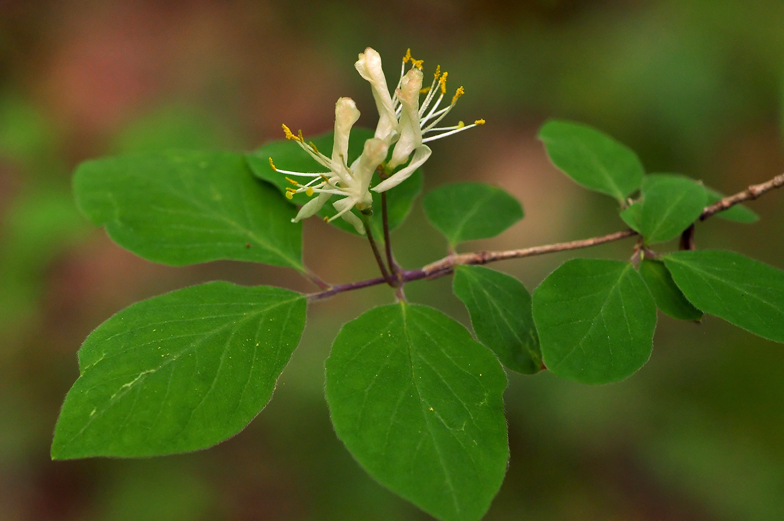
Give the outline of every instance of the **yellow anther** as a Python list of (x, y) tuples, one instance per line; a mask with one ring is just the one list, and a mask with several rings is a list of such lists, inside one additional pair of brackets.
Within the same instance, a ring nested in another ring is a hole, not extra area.
[(295, 189), (290, 187), (286, 187), (285, 190), (288, 192), (295, 193), (298, 191)]
[(311, 141), (309, 144), (313, 151), (318, 154), (319, 152), (315, 144)]
[(285, 193), (285, 197), (290, 200), (293, 199), (293, 193), (288, 191)]
[(454, 105), (457, 101), (465, 92), (463, 87), (461, 85), (456, 91), (455, 95), (454, 95), (451, 103)]
[(330, 220), (328, 216), (324, 216), (323, 218), (324, 222), (329, 222), (329, 220)]
[(309, 197), (313, 196), (314, 192), (314, 190), (312, 187), (308, 187), (305, 192), (308, 197)]
[(284, 131), (286, 139), (292, 140), (301, 141), (301, 139), (294, 135), (289, 128), (284, 124), (283, 123), (282, 127)]
[(435, 70), (434, 76), (436, 80), (441, 76), (441, 72), (440, 65), (437, 65), (436, 72)]
[(288, 177), (285, 177), (285, 178), (288, 182), (292, 184), (296, 185), (300, 184), (298, 182)]
[(304, 138), (301, 130), (302, 129), (298, 130), (298, 140), (302, 143), (304, 143)]
[(275, 166), (271, 157), (269, 157), (269, 161), (271, 168), (275, 171), (277, 171), (277, 168)]
[(329, 178), (328, 178), (324, 175), (323, 174), (319, 174), (321, 178), (325, 183), (329, 183)]
[(424, 69), (423, 68), (423, 61), (425, 60), (416, 60), (412, 58), (411, 57), (412, 66), (417, 68), (420, 70)]
[(419, 94), (424, 94), (430, 91), (432, 89), (429, 87), (425, 87), (427, 88), (422, 88), (419, 92), (421, 93)]
[(440, 86), (441, 90), (441, 93), (444, 94), (446, 93), (446, 84), (448, 73), (449, 72), (444, 72), (440, 78), (439, 81)]
[(479, 119), (474, 122), (475, 125), (483, 125), (485, 124), (485, 120), (483, 119)]
[(463, 121), (459, 121), (457, 127), (459, 129), (465, 127), (465, 123)]
[(408, 61), (412, 59), (410, 48), (408, 48), (406, 54), (403, 59), (403, 63), (407, 63)]

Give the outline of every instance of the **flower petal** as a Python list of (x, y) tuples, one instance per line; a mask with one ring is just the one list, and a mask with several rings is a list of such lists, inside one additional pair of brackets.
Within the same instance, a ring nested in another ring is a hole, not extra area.
[(334, 141), (332, 155), (332, 163), (343, 164), (347, 163), (348, 153), (348, 147), (350, 130), (359, 118), (360, 113), (352, 99), (347, 97), (342, 97), (337, 100), (335, 111), (335, 118)]
[(422, 145), (414, 150), (414, 154), (409, 164), (401, 170), (395, 173), (390, 177), (371, 189), (374, 191), (380, 193), (388, 190), (396, 186), (412, 175), (414, 171), (428, 159), (432, 152), (430, 148), (426, 145)]
[(397, 92), (398, 98), (401, 102), (402, 108), (399, 124), (400, 137), (395, 146), (389, 166), (393, 168), (406, 162), (414, 149), (422, 145), (422, 136), (418, 111), (419, 99), (423, 78), (423, 74), (419, 69), (411, 68), (402, 79), (400, 88)]
[(369, 46), (364, 53), (359, 54), (359, 60), (354, 64), (357, 70), (364, 79), (370, 82), (373, 94), (379, 114), (379, 120), (374, 138), (387, 139), (397, 130), (398, 123), (391, 97), (383, 71), (380, 54)]
[(353, 213), (349, 211), (341, 216), (343, 220), (354, 226), (356, 231), (361, 235), (365, 235), (365, 228), (362, 220)]
[(379, 165), (386, 159), (389, 146), (385, 140), (374, 138), (365, 141), (363, 152), (353, 167), (353, 179), (357, 182), (356, 191), (357, 200), (362, 200), (367, 191), (374, 172)]
[(302, 206), (300, 210), (292, 222), (298, 222), (303, 219), (310, 217), (316, 214), (331, 197), (333, 194), (325, 193), (320, 193), (319, 195)]

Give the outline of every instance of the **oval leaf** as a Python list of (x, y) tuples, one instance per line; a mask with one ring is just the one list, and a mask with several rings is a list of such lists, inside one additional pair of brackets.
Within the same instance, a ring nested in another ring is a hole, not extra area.
[(678, 175), (657, 174), (645, 176), (642, 183), (642, 195), (643, 199), (638, 231), (643, 235), (646, 244), (650, 244), (669, 240), (676, 237), (698, 219), (706, 204), (707, 198), (704, 188), (693, 180)]
[(243, 287), (223, 282), (215, 282), (180, 290), (137, 303), (116, 314), (96, 329), (86, 340), (79, 352), (80, 375), (67, 396), (57, 423), (51, 453), (54, 460), (100, 456), (139, 457), (198, 450), (214, 445), (238, 433), (259, 413), (271, 397), (276, 381), (298, 343), (305, 324), (305, 297), (289, 290), (270, 287)]
[[(248, 164), (256, 176), (276, 186), (284, 194), (285, 189), (294, 186), (286, 180), (285, 175), (272, 169), (269, 162), (269, 157), (273, 159), (275, 166), (287, 170), (301, 172), (325, 172), (326, 168), (316, 162), (292, 140), (278, 140), (266, 144), (257, 150), (247, 155)], [(414, 200), (422, 190), (422, 169), (417, 169), (413, 175), (387, 193), (388, 217), (390, 229), (398, 227), (409, 214)], [(374, 131), (362, 128), (354, 128), (350, 134), (347, 164), (351, 164), (363, 150), (364, 142), (373, 137)], [(381, 194), (371, 191), (374, 212), (371, 218), (372, 231), (377, 240), (383, 240), (383, 233), (381, 207)], [(321, 152), (330, 155), (333, 144), (333, 132), (316, 137), (311, 141)], [(317, 215), (328, 218), (334, 216), (337, 212), (331, 204), (340, 199), (334, 196)], [(345, 231), (356, 234), (355, 228), (341, 218), (329, 223)], [(311, 199), (304, 193), (294, 194), (290, 202), (295, 205), (302, 206)], [(371, 182), (371, 186), (379, 185), (380, 179), (376, 171)], [(358, 211), (354, 208), (353, 212), (360, 218)], [(302, 178), (293, 180), (302, 181)]]
[[(760, 218), (760, 216), (746, 206), (741, 204), (737, 204), (726, 210), (715, 214), (715, 216), (733, 222), (748, 224), (757, 222)], [(711, 205), (724, 198), (723, 194), (715, 190), (706, 187), (705, 189), (708, 197), (706, 205)]]
[(457, 266), (453, 282), (453, 292), (464, 304), (470, 313), (472, 325), (478, 340), (494, 352), (506, 367), (525, 374), (533, 374), (541, 370), (542, 362), (538, 338), (532, 316), (530, 295), (522, 283), (510, 275), (479, 266)]
[(737, 326), (770, 340), (784, 343), (784, 271), (734, 252), (705, 250), (701, 251), (681, 251), (665, 255), (664, 261), (678, 287), (694, 305), (705, 312), (719, 317)]
[(633, 230), (640, 233), (640, 226), (642, 214), (642, 202), (636, 202), (622, 211), (621, 210), (620, 216), (625, 223)]
[(696, 321), (703, 317), (703, 313), (692, 305), (686, 298), (674, 282), (668, 269), (662, 262), (648, 259), (644, 259), (640, 265), (639, 272), (651, 293), (658, 308), (663, 312), (671, 317), (682, 320)]
[(296, 213), (274, 189), (254, 179), (249, 171), (243, 155), (224, 152), (177, 151), (165, 153), (150, 153), (106, 158), (85, 162), (78, 167), (74, 179), (74, 188), (77, 204), (93, 223), (105, 226), (108, 234), (119, 245), (148, 260), (178, 266), (223, 259), (259, 262), (303, 270), (302, 262), (301, 225), (290, 222)]
[(644, 169), (636, 154), (630, 149), (606, 134), (586, 125), (568, 121), (552, 120), (545, 123), (540, 130), (538, 136), (544, 143), (547, 153), (554, 165), (578, 183), (586, 188), (612, 196), (620, 202), (639, 188), (644, 174)]
[(517, 200), (502, 189), (488, 184), (475, 182), (464, 182), (445, 185), (432, 191), (425, 196), (423, 204), (428, 219), (448, 240), (453, 247), (460, 242), (493, 237), (499, 234), (524, 217), (524, 213), (521, 204)]
[(343, 327), (336, 339), (326, 366), (326, 394), (336, 432), (356, 459), (376, 480), (441, 520), (478, 520), (485, 513), (503, 481), (508, 457), (507, 434), (502, 399), (507, 377), (494, 355), (474, 340), (465, 328), (440, 312), (427, 307), (402, 303), (373, 309)]
[(652, 339), (656, 323), (656, 306), (641, 277), (629, 263), (607, 260), (575, 259), (566, 262), (545, 279), (533, 294), (533, 315), (539, 336), (544, 363), (553, 374), (584, 383), (599, 384), (622, 380), (640, 369), (649, 358), (652, 350)]

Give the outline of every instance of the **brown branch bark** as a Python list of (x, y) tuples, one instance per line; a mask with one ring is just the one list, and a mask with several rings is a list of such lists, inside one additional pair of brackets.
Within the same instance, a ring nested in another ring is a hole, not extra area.
[(781, 174), (764, 183), (749, 186), (746, 190), (724, 198), (717, 202), (705, 208), (700, 216), (700, 220), (702, 221), (717, 213), (728, 209), (735, 205), (749, 200), (753, 200), (771, 190), (784, 186), (784, 174)]

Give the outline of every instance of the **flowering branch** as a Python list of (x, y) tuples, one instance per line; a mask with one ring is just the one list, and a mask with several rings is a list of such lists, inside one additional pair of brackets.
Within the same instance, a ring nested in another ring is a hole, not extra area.
[[(423, 279), (434, 279), (450, 274), (456, 265), (479, 265), (504, 260), (529, 257), (596, 246), (640, 235), (633, 230), (629, 229), (597, 237), (514, 250), (498, 251), (482, 251), (451, 255), (416, 270), (402, 270), (398, 274), (401, 285), (407, 282)], [(784, 186), (784, 174), (780, 174), (767, 182), (749, 186), (746, 190), (724, 198), (704, 209), (699, 219), (701, 221), (744, 201), (753, 200), (774, 189)], [(343, 292), (364, 288), (388, 282), (386, 276), (358, 282), (334, 286), (327, 290), (309, 295), (309, 300), (321, 300)]]

